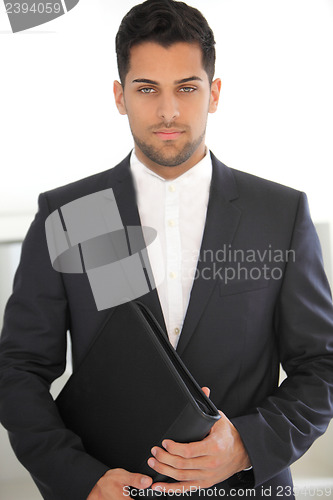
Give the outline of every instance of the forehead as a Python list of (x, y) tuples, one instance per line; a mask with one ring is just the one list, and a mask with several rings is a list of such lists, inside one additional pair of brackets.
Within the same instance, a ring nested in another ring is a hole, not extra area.
[(168, 47), (164, 47), (157, 43), (153, 42), (144, 42), (131, 48), (130, 53), (130, 65), (127, 77), (131, 80), (138, 78), (147, 78), (158, 81), (176, 81), (194, 75), (200, 76), (203, 80), (208, 77), (203, 67), (201, 47), (196, 43), (176, 42)]

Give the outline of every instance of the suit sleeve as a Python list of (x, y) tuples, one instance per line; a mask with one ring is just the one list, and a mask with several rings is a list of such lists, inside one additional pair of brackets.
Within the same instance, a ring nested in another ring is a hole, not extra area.
[(287, 374), (287, 378), (275, 392), (246, 414), (232, 419), (233, 423), (239, 432), (252, 462), (256, 486), (271, 478), (297, 460), (326, 429), (333, 413), (333, 310), (330, 290), (323, 267), (320, 244), (309, 213), (306, 196), (301, 192), (290, 248), (294, 251), (295, 258), (287, 263), (280, 293), (275, 310), (275, 328), (282, 366)]
[(45, 499), (50, 500), (84, 500), (100, 477), (105, 473), (108, 467), (94, 459), (86, 453), (79, 438), (65, 427), (59, 415), (55, 404), (49, 392), (50, 384), (64, 372), (66, 360), (66, 332), (69, 327), (69, 314), (66, 297), (61, 275), (52, 269), (46, 243), (44, 223), (49, 213), (45, 196), (41, 195), (39, 199), (39, 210), (31, 226), (23, 244), (20, 264), (15, 277), (13, 293), (8, 302), (5, 313), (3, 329), (0, 342), (0, 417), (3, 425), (8, 431), (12, 446), (19, 460), (29, 471)]

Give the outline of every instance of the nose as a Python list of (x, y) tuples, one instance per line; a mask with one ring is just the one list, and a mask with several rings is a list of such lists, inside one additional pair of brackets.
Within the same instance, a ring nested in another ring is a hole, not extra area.
[(160, 96), (158, 106), (157, 112), (159, 118), (168, 123), (173, 121), (179, 117), (179, 108), (176, 96), (170, 93), (165, 93)]

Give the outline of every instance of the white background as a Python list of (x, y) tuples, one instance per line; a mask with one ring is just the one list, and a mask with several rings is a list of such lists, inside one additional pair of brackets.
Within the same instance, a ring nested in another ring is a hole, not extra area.
[[(333, 162), (333, 0), (191, 0), (187, 2), (203, 11), (215, 33), (217, 44), (217, 61), (216, 76), (222, 77), (222, 93), (219, 111), (209, 118), (207, 144), (222, 161), (228, 165), (296, 188), (307, 192), (313, 218), (317, 222), (333, 224), (332, 176)], [(35, 211), (38, 193), (114, 166), (129, 152), (132, 142), (126, 117), (119, 116), (113, 101), (112, 85), (117, 76), (114, 46), (114, 38), (122, 16), (138, 1), (83, 0), (67, 14), (47, 24), (22, 33), (12, 34), (4, 6), (0, 0), (0, 56), (1, 66), (0, 91), (0, 240), (21, 236)], [(313, 465), (319, 464), (333, 478), (332, 462), (318, 447)], [(2, 456), (0, 470), (15, 477), (13, 467), (9, 474)], [(328, 452), (327, 439), (323, 447)]]
[[(202, 10), (214, 31), (217, 42), (217, 75), (223, 79), (222, 95), (218, 114), (210, 116), (207, 143), (219, 158), (227, 165), (287, 184), (308, 193), (313, 216), (316, 221), (325, 221), (332, 217), (331, 185), (333, 122), (333, 0), (192, 0), (190, 4)], [(35, 212), (37, 193), (108, 168), (124, 157), (133, 145), (125, 117), (119, 116), (113, 101), (112, 84), (117, 75), (114, 48), (114, 37), (122, 17), (137, 1), (81, 0), (73, 10), (52, 22), (25, 32), (11, 34), (3, 3), (0, 3), (0, 50), (1, 56), (0, 103), (0, 158), (1, 172), (0, 195), (0, 214)]]

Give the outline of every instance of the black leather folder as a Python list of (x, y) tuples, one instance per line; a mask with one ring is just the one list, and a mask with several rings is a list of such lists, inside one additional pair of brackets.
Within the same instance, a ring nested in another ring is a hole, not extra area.
[(206, 396), (189, 372), (155, 319), (145, 306), (137, 302), (129, 302), (113, 309), (95, 339), (83, 361), (75, 371), (56, 400), (59, 411), (67, 427), (80, 436), (87, 452), (111, 468), (123, 468), (129, 471), (149, 474), (155, 481), (168, 479), (154, 472), (147, 464), (153, 445), (161, 446), (162, 441), (167, 438), (180, 442), (191, 442), (203, 439), (220, 416), (212, 402)]

